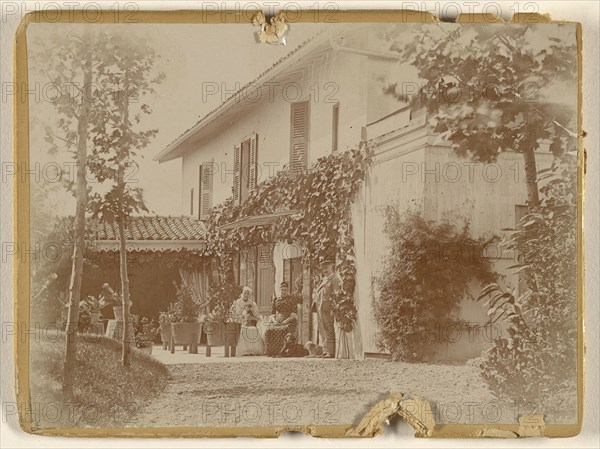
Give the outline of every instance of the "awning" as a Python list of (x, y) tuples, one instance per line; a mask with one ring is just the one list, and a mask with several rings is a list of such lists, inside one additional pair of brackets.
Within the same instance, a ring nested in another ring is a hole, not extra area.
[[(128, 219), (125, 228), (126, 248), (127, 252), (155, 252), (192, 250), (199, 251), (204, 249), (206, 244), (206, 229), (202, 222), (193, 217), (183, 216), (179, 217), (151, 216), (135, 216)], [(90, 239), (94, 244), (95, 248), (100, 251), (115, 252), (119, 250), (118, 226), (115, 222), (103, 222), (96, 220), (91, 220), (88, 224)]]
[(221, 230), (226, 230), (243, 228), (250, 227), (264, 226), (273, 224), (278, 218), (299, 213), (301, 211), (295, 210), (290, 211), (281, 211), (268, 214), (257, 215), (243, 218), (234, 222), (226, 224), (220, 227)]

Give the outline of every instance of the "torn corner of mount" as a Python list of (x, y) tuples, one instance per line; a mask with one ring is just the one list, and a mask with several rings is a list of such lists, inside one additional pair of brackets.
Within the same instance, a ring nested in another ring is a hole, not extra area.
[(267, 43), (277, 45), (286, 45), (286, 37), (289, 27), (285, 22), (284, 14), (281, 12), (274, 16), (268, 22), (263, 12), (262, 11), (257, 14), (253, 20), (253, 24), (262, 28), (257, 32), (259, 43)]
[(383, 424), (389, 424), (389, 419), (397, 415), (401, 417), (415, 429), (415, 436), (420, 437), (424, 437), (431, 436), (435, 423), (429, 402), (425, 400), (403, 399), (403, 394), (392, 393), (388, 398), (375, 404), (364, 416), (358, 425), (347, 431), (346, 436), (367, 437), (373, 437), (383, 433)]

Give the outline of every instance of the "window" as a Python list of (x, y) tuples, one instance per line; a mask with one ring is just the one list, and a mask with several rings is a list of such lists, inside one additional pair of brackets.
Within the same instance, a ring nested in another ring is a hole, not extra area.
[(199, 166), (198, 189), (199, 189), (198, 202), (198, 220), (207, 220), (210, 214), (212, 208), (213, 186), (214, 161), (204, 163)]
[(302, 261), (301, 257), (296, 257), (298, 258), (286, 259), (283, 260), (283, 280), (287, 282), (290, 288), (290, 292), (296, 294), (301, 293), (302, 289), (303, 275)]
[(190, 191), (190, 215), (193, 216), (194, 214), (194, 191), (193, 187)]
[(291, 104), (291, 120), (290, 143), (290, 174), (294, 176), (307, 168), (309, 133), (309, 101), (304, 101)]
[(339, 126), (339, 103), (337, 103), (333, 106), (332, 121), (332, 152), (336, 152), (338, 150)]
[(250, 191), (256, 187), (257, 181), (258, 140), (258, 136), (256, 133), (244, 140), (238, 145), (234, 145), (234, 175), (233, 196), (235, 204), (240, 204), (246, 200)]

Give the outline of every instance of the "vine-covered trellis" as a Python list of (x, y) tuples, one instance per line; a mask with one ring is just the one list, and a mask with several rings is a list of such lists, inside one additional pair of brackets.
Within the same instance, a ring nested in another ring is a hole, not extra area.
[[(283, 170), (257, 185), (243, 204), (236, 205), (232, 197), (213, 209), (207, 224), (207, 244), (204, 254), (219, 259), (222, 276), (226, 276), (232, 266), (231, 257), (243, 247), (276, 242), (300, 245), (303, 249), (303, 263), (315, 268), (320, 260), (336, 255), (336, 268), (342, 281), (342, 291), (334, 297), (334, 313), (336, 320), (345, 331), (350, 331), (356, 316), (356, 309), (353, 297), (356, 271), (351, 218), (351, 206), (358, 190), (363, 181), (370, 158), (364, 149), (354, 149), (333, 153), (319, 159), (303, 172), (292, 175), (288, 170)], [(221, 229), (225, 225), (247, 217), (274, 213), (282, 211), (297, 211), (292, 214), (279, 216), (270, 226), (257, 226)]]

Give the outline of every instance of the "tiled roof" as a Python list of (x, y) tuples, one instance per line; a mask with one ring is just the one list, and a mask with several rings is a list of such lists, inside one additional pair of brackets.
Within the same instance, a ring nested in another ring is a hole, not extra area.
[[(206, 235), (206, 230), (204, 224), (200, 221), (192, 217), (139, 216), (135, 217), (131, 217), (126, 225), (125, 234), (127, 240), (152, 240), (156, 241), (175, 240), (203, 240)], [(90, 222), (90, 231), (92, 236), (97, 240), (118, 240), (118, 227), (116, 223), (108, 223), (97, 221)]]
[(174, 145), (183, 137), (195, 128), (203, 123), (208, 121), (215, 115), (231, 100), (239, 97), (241, 92), (253, 85), (258, 84), (266, 78), (274, 69), (290, 59), (296, 54), (310, 43), (318, 40), (317, 38), (324, 35), (324, 33), (317, 33), (317, 34), (301, 43), (296, 48), (286, 55), (282, 57), (248, 83), (241, 87), (237, 92), (233, 94), (215, 108), (206, 114), (191, 127), (189, 128), (172, 141), (167, 147), (154, 157), (154, 160), (160, 160), (173, 150)]

